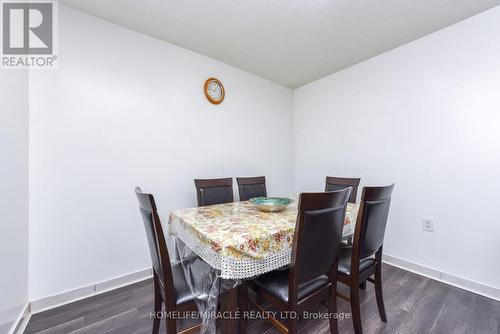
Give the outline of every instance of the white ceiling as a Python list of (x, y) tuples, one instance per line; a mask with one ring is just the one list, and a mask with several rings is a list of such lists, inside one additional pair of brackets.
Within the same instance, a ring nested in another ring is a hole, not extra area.
[(202, 0), (59, 0), (64, 4), (115, 23), (197, 52), (293, 88), (300, 86), (438, 30), (500, 4), (500, 0)]

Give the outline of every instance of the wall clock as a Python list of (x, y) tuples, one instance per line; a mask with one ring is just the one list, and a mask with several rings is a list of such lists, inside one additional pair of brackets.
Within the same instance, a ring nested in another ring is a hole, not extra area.
[(221, 82), (217, 79), (215, 78), (210, 78), (205, 81), (204, 89), (205, 95), (209, 101), (213, 104), (219, 104), (224, 100), (225, 94), (224, 87)]

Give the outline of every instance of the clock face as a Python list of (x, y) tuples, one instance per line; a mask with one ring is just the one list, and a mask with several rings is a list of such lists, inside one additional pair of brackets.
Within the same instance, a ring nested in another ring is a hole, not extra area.
[(221, 82), (218, 80), (214, 78), (209, 78), (205, 83), (205, 94), (209, 101), (214, 104), (218, 104), (222, 102), (224, 98), (224, 88)]
[(208, 93), (212, 99), (216, 100), (220, 100), (222, 96), (222, 88), (219, 84), (219, 83), (215, 81), (211, 81), (208, 86)]

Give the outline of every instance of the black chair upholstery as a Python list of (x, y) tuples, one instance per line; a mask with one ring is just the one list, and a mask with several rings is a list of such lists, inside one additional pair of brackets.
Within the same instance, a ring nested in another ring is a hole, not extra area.
[[(289, 300), (289, 280), (290, 270), (278, 270), (264, 275), (254, 280), (255, 284), (266, 290), (280, 300), (286, 304)], [(297, 297), (300, 300), (315, 291), (327, 285), (329, 281), (327, 275), (321, 275), (298, 286)]]
[(237, 179), (239, 194), (240, 201), (246, 201), (252, 198), (259, 197), (267, 197), (266, 181), (264, 176), (260, 177), (247, 177), (249, 178), (238, 177)]
[[(338, 269), (339, 272), (345, 275), (350, 275), (351, 271), (351, 264), (352, 248), (350, 245), (349, 247), (341, 248)], [(359, 264), (359, 271), (361, 272), (368, 268), (375, 263), (375, 259), (372, 257), (367, 257), (369, 258), (360, 259)]]
[(172, 273), (174, 285), (174, 289), (176, 293), (176, 306), (187, 302), (194, 301), (195, 297), (192, 293), (187, 283), (181, 263), (177, 263), (172, 266)]
[(197, 193), (198, 206), (204, 206), (234, 202), (233, 189), (233, 183), (232, 178), (224, 178), (220, 179), (196, 179), (194, 180)]
[[(362, 235), (360, 247), (360, 258), (365, 258), (374, 255), (383, 244), (385, 234), (391, 199), (389, 191), (389, 189), (386, 190), (388, 197), (383, 197), (372, 200), (365, 201), (363, 209), (364, 213), (361, 227)], [(391, 188), (390, 192), (392, 192)]]
[[(323, 208), (316, 210), (304, 210), (303, 214), (303, 224), (299, 228), (299, 235), (295, 234), (296, 242), (296, 251), (297, 262), (295, 272), (299, 284), (304, 283), (328, 272), (333, 263), (338, 256), (340, 242), (342, 235), (343, 224), (345, 219), (345, 203), (340, 203), (335, 206), (330, 208)], [(339, 190), (342, 194), (349, 193), (351, 189)], [(299, 210), (302, 203), (299, 202)]]
[(209, 188), (201, 188), (200, 191), (202, 199), (203, 206), (233, 202), (233, 199), (230, 193), (226, 187), (211, 187)]

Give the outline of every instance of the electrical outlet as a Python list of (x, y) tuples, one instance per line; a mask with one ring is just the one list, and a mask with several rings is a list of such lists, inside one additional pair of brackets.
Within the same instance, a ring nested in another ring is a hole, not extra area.
[(422, 218), (422, 230), (428, 232), (434, 232), (434, 223), (432, 219), (427, 217), (423, 217), (425, 218)]

